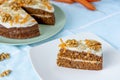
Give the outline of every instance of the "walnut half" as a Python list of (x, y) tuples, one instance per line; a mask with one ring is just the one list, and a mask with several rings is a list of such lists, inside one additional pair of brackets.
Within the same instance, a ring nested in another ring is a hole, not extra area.
[(68, 47), (78, 47), (78, 41), (74, 39), (70, 40), (68, 40), (65, 42)]
[(48, 0), (40, 0), (43, 2), (48, 2)]
[(86, 39), (85, 41), (87, 46), (91, 49), (93, 49), (97, 51), (101, 49), (101, 43), (95, 40), (90, 40)]
[(16, 11), (20, 9), (21, 8), (19, 4), (15, 2), (12, 2), (10, 5), (11, 9)]
[(3, 13), (1, 16), (2, 18), (2, 22), (7, 22), (11, 20), (12, 20), (12, 16), (11, 15), (7, 13)]

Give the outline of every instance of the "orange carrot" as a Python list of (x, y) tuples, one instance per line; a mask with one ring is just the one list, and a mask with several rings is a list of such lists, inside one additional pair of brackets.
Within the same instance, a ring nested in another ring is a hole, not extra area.
[(70, 4), (74, 3), (74, 1), (72, 0), (56, 0), (54, 1), (61, 2), (62, 2)]
[(90, 3), (86, 0), (74, 0), (77, 2), (81, 4), (87, 8), (87, 9), (95, 11), (93, 10), (96, 10), (96, 7), (92, 4)]
[(86, 0), (89, 2), (97, 2), (102, 0)]

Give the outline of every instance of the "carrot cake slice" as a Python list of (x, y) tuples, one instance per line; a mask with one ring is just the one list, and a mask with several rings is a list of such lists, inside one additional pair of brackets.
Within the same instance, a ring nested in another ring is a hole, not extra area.
[(27, 12), (33, 17), (35, 18), (38, 23), (47, 24), (52, 25), (56, 24), (55, 23), (54, 8), (51, 4), (49, 0), (13, 0), (13, 2), (15, 2), (22, 6), (23, 9)]
[(64, 42), (62, 39), (60, 39), (61, 43), (59, 46), (60, 48), (57, 58), (57, 65), (61, 67), (73, 68), (78, 69), (93, 70), (101, 70), (102, 68), (103, 61), (102, 48), (102, 44), (99, 42), (95, 40), (88, 40), (90, 39), (83, 40), (69, 39)]
[(0, 3), (0, 35), (8, 38), (24, 39), (27, 38), (35, 37), (40, 35), (39, 29), (37, 21), (33, 18), (18, 5), (16, 4), (18, 3), (9, 3), (9, 1), (5, 0), (4, 2)]

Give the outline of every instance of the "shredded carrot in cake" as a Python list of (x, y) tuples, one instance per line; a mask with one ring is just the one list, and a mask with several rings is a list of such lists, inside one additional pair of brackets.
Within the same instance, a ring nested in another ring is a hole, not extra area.
[(29, 17), (31, 16), (27, 15), (26, 16), (20, 23), (23, 24), (27, 22)]
[(13, 23), (13, 20), (10, 20), (10, 24), (12, 27)]
[(63, 49), (64, 49), (63, 53), (66, 52), (66, 45), (62, 39), (60, 39), (61, 44), (58, 46)]
[(32, 20), (31, 22), (36, 22), (36, 20)]
[(15, 23), (18, 23), (20, 18), (20, 15), (19, 14), (15, 16)]

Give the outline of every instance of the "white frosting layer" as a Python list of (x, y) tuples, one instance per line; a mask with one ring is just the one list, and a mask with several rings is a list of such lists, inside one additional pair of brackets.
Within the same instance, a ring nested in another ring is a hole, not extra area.
[(52, 7), (52, 9), (50, 11), (47, 6), (42, 3), (41, 0), (36, 0), (37, 3), (34, 5), (27, 5), (24, 7), (31, 7), (29, 8), (40, 9), (48, 12), (52, 12), (50, 13), (54, 12), (54, 7), (50, 4), (48, 5)]
[(15, 27), (19, 28), (17, 27), (30, 27), (36, 24), (37, 24), (37, 22), (32, 20), (34, 20), (30, 15), (28, 19), (25, 23), (21, 24), (20, 22), (27, 16), (25, 15), (28, 15), (24, 10), (20, 9), (17, 11), (11, 10), (11, 8), (7, 5), (9, 5), (7, 2), (6, 4), (0, 5), (0, 9), (3, 10), (1, 11), (9, 14), (13, 17), (12, 18), (16, 17), (14, 16), (19, 14), (20, 16), (19, 22), (18, 23), (14, 23), (14, 21), (12, 25), (11, 26), (10, 21), (6, 22), (2, 22), (2, 20), (1, 22), (2, 18), (0, 15), (0, 24), (7, 28), (11, 28)]
[(44, 15), (38, 14), (40, 15), (36, 14), (30, 14), (32, 15), (40, 17), (44, 17), (48, 18), (52, 16), (49, 15)]
[(96, 51), (93, 49), (88, 48), (87, 45), (86, 46), (84, 39), (83, 41), (79, 41), (79, 46), (78, 47), (74, 47), (70, 48), (72, 47), (67, 47), (68, 50), (80, 52), (89, 52), (98, 56), (102, 56), (102, 49), (101, 49), (98, 51)]
[(77, 59), (73, 59), (65, 57), (59, 57), (59, 58), (68, 60), (73, 61), (79, 62), (83, 62), (96, 63), (102, 63), (99, 61), (93, 61), (85, 60)]

